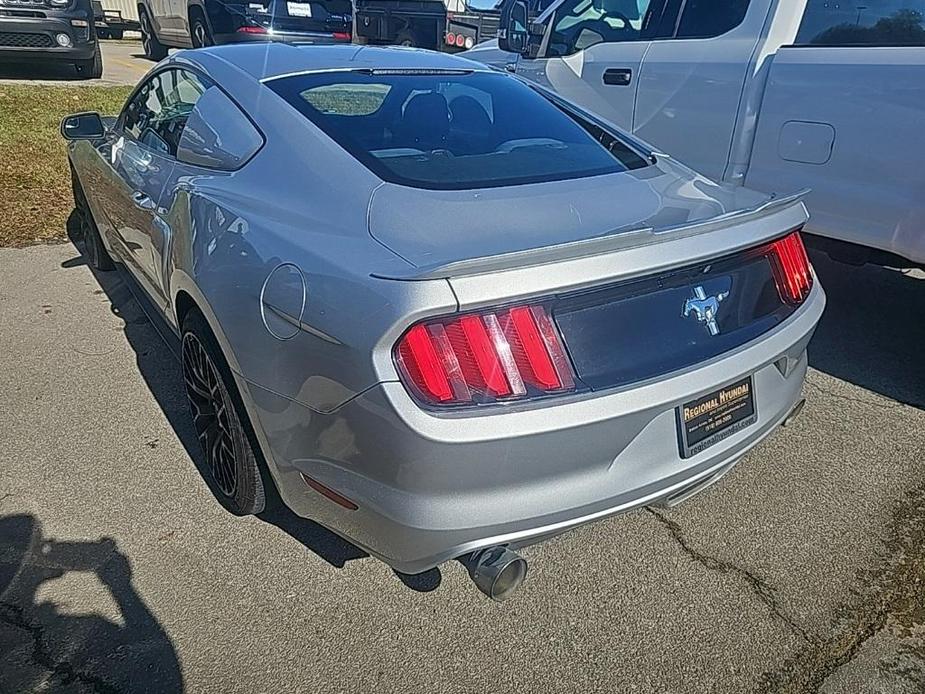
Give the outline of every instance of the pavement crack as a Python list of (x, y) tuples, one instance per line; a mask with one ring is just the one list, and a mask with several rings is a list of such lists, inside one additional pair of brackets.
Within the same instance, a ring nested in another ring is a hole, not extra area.
[(6, 602), (0, 602), (0, 623), (27, 632), (32, 640), (32, 648), (31, 659), (34, 664), (51, 672), (61, 679), (61, 683), (65, 685), (77, 682), (91, 688), (91, 690), (100, 694), (118, 694), (119, 689), (100, 678), (76, 669), (68, 662), (55, 660), (45, 645), (44, 627), (31, 624), (26, 620), (22, 607)]
[(652, 507), (645, 507), (646, 511), (658, 520), (666, 529), (685, 554), (708, 570), (735, 575), (742, 579), (751, 589), (756, 596), (769, 610), (775, 617), (783, 623), (795, 634), (808, 643), (813, 643), (813, 639), (809, 635), (794, 619), (787, 615), (777, 601), (773, 588), (766, 581), (749, 570), (732, 563), (704, 553), (694, 548), (684, 536), (680, 525)]
[(811, 644), (778, 668), (764, 673), (757, 691), (778, 694), (801, 694), (805, 692), (817, 692), (830, 675), (854, 660), (867, 643), (884, 629), (901, 632), (925, 623), (925, 538), (925, 485), (907, 493), (895, 511), (883, 553), (875, 567), (859, 570), (853, 598), (841, 607), (833, 618), (830, 633)]

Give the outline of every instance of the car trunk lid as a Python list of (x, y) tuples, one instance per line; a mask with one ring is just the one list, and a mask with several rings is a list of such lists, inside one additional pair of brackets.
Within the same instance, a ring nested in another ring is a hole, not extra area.
[(695, 175), (679, 177), (676, 172), (652, 166), (641, 169), (575, 180), (471, 190), (425, 190), (392, 184), (382, 184), (371, 197), (369, 212), (369, 232), (375, 239), (419, 269), (452, 266), (479, 258), (502, 257), (618, 237), (644, 229), (679, 227), (718, 218), (728, 213), (765, 202), (768, 198), (744, 189), (719, 186)]

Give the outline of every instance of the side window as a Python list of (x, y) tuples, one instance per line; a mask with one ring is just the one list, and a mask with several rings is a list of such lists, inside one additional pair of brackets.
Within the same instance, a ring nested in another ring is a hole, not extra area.
[(925, 0), (869, 0), (863, 5), (855, 3), (843, 4), (829, 0), (808, 0), (796, 41), (797, 45), (831, 45), (884, 46), (925, 45)]
[(744, 19), (750, 0), (687, 0), (683, 6), (675, 38), (710, 38), (719, 36), (738, 26)]
[(599, 43), (612, 42), (639, 41), (647, 38), (645, 30), (651, 5), (656, 4), (650, 0), (567, 0), (556, 10), (546, 56), (566, 56)]
[(193, 73), (178, 69), (168, 69), (155, 75), (146, 82), (126, 106), (122, 116), (122, 128), (125, 133), (140, 143), (155, 151), (168, 156), (175, 156), (182, 132), (190, 113), (208, 85)]

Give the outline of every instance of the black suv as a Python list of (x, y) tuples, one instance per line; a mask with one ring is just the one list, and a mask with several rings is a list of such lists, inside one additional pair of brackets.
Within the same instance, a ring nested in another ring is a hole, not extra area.
[(90, 0), (0, 0), (0, 61), (27, 63), (63, 62), (73, 64), (79, 76), (86, 78), (99, 78), (102, 74), (102, 58), (94, 23), (94, 13)]
[(153, 60), (159, 60), (166, 56), (168, 47), (195, 48), (224, 43), (274, 40), (307, 43), (351, 42), (352, 6), (351, 0), (140, 0), (139, 15), (145, 56)]

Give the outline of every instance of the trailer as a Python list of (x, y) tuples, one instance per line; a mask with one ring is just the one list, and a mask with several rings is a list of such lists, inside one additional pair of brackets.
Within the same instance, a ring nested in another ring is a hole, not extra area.
[[(445, 0), (447, 8), (447, 23), (443, 49), (448, 52), (456, 52), (470, 49), (475, 45), (484, 41), (496, 38), (500, 24), (500, 12), (501, 0)], [(527, 0), (528, 20), (538, 17), (554, 0)]]
[(396, 45), (410, 46), (438, 50), (443, 46), (446, 30), (447, 15), (445, 6), (442, 0), (354, 0), (353, 29), (354, 42), (363, 44)]
[(94, 18), (97, 36), (102, 39), (112, 39), (119, 40), (123, 38), (125, 31), (140, 31), (140, 27), (137, 6), (129, 0), (93, 0)]

